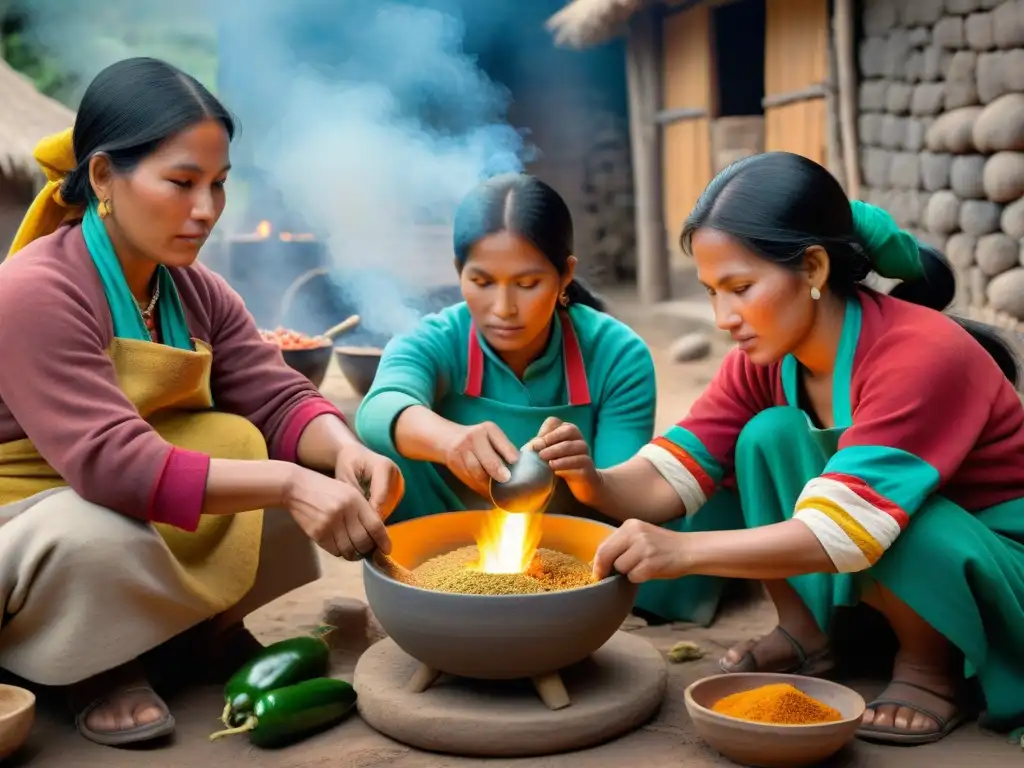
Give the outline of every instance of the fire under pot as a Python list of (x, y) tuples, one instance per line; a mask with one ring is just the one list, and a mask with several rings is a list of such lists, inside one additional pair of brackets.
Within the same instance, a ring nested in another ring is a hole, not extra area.
[[(374, 559), (364, 562), (364, 582), (369, 605), (388, 636), (365, 652), (356, 666), (354, 679), (362, 718), (375, 729), (396, 740), (421, 749), (452, 754), (501, 757), (535, 756), (585, 748), (622, 735), (644, 724), (659, 708), (667, 687), (667, 670), (661, 654), (642, 638), (618, 630), (634, 604), (637, 586), (617, 574), (582, 587), (524, 594), (483, 595), (436, 591), (396, 581)], [(471, 511), (438, 514), (391, 525), (392, 559), (410, 570), (439, 555), (477, 544), (485, 556), (481, 533), (494, 529), (494, 511)], [(534, 547), (555, 550), (590, 564), (600, 543), (615, 530), (605, 523), (571, 516), (537, 514)]]

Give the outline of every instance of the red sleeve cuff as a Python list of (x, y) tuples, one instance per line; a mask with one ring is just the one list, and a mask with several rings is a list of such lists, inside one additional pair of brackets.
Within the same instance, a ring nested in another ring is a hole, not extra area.
[(198, 527), (204, 503), (210, 460), (210, 455), (175, 447), (170, 453), (151, 500), (147, 517), (151, 522), (167, 524), (188, 532), (194, 532)]
[(344, 416), (331, 402), (321, 396), (317, 396), (303, 401), (288, 414), (280, 431), (280, 435), (273, 446), (271, 452), (272, 459), (294, 463), (298, 463), (298, 444), (304, 430), (313, 419), (325, 414), (333, 414), (344, 422)]

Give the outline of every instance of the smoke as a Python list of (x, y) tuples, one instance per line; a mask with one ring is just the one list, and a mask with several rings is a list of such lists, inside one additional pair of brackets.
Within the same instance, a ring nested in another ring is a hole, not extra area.
[[(107, 0), (103, 3), (69, 3), (64, 0), (30, 0), (30, 32), (85, 84), (105, 65), (131, 55), (152, 55), (171, 61), (217, 89), (240, 121), (241, 133), (232, 152), (238, 175), (229, 182), (229, 208), (220, 226), (229, 231), (250, 226), (245, 214), (260, 206), (259, 194), (268, 190), (324, 241), (365, 326), (388, 334), (406, 330), (420, 315), (410, 304), (408, 287), (455, 281), (448, 228), (456, 204), (479, 180), (496, 173), (521, 170), (533, 151), (520, 132), (506, 123), (510, 93), (487, 76), (463, 47), (466, 29), (457, 12), (442, 0), (427, 2), (360, 0), (250, 0), (242, 4), (221, 0)], [(275, 204), (264, 201), (267, 209), (256, 216), (275, 221)], [(307, 324), (327, 326), (342, 318), (325, 316)], [(215, 76), (207, 50), (217, 53)], [(281, 274), (282, 290), (294, 275)]]

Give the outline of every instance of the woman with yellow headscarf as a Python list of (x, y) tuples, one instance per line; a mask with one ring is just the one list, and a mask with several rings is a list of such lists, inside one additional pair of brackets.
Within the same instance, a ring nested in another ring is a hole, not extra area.
[(191, 629), (238, 665), (238, 654), (256, 649), (240, 620), (253, 609), (318, 576), (312, 540), (332, 554), (352, 559), (390, 546), (383, 522), (403, 494), (402, 478), (394, 463), (359, 444), (337, 410), (303, 377), (286, 366), (278, 349), (264, 342), (237, 293), (196, 259), (223, 209), (233, 122), (226, 110), (198, 81), (162, 61), (140, 58), (118, 62), (100, 73), (85, 92), (73, 129), (40, 142), (36, 156), (50, 180), (29, 211), (0, 270), (0, 607), (0, 667), (40, 684), (68, 686), (80, 733), (100, 744), (120, 745), (168, 735), (175, 721), (148, 681), (138, 657)]

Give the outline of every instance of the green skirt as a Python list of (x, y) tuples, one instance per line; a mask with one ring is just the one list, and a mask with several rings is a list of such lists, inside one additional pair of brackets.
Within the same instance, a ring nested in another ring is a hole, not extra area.
[[(808, 574), (788, 580), (827, 633), (835, 608), (857, 605), (864, 580), (872, 579), (888, 588), (964, 654), (966, 676), (976, 678), (986, 699), (989, 721), (994, 725), (1011, 725), (1024, 718), (1024, 498), (972, 513), (939, 495), (932, 495), (913, 516), (910, 524), (874, 567), (857, 574)], [(719, 490), (697, 514), (675, 526), (677, 530), (693, 530), (703, 516), (722, 516), (721, 524), (703, 522), (704, 528), (733, 528), (738, 514), (746, 528), (768, 525), (791, 519), (797, 499), (807, 481), (821, 474), (833, 451), (808, 422), (802, 411), (789, 407), (775, 407), (756, 415), (740, 434), (735, 454), (735, 473), (739, 494)], [(693, 612), (694, 604), (672, 603), (670, 592), (677, 586), (702, 577), (688, 577), (680, 580), (649, 583), (646, 609), (656, 613), (668, 610), (680, 613)]]

